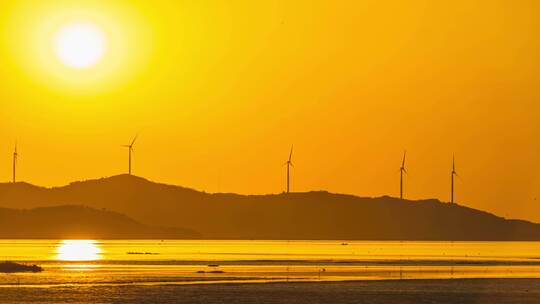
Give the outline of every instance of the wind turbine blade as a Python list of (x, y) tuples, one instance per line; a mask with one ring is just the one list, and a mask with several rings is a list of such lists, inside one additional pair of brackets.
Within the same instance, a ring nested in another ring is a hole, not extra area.
[(289, 159), (289, 163), (291, 161), (292, 157), (293, 150), (293, 146), (291, 146), (291, 148), (289, 157), (288, 161)]
[(402, 166), (404, 169), (406, 157), (406, 151), (404, 151), (404, 153), (402, 161)]
[(138, 137), (138, 133), (134, 138), (132, 142), (131, 141), (131, 146), (133, 146)]

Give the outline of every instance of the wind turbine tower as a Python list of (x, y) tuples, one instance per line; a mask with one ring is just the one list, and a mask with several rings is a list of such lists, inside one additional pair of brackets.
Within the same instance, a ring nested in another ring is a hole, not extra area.
[(17, 144), (16, 142), (13, 154), (13, 161), (12, 182), (15, 183), (16, 183), (16, 170), (18, 155), (17, 148)]
[(400, 169), (400, 199), (403, 199), (403, 177), (404, 173), (407, 173), (405, 166), (406, 152), (404, 152), (404, 153), (401, 166)]
[(123, 147), (128, 148), (129, 157), (128, 162), (128, 174), (131, 175), (132, 173), (132, 157), (133, 147), (138, 136), (139, 135), (135, 136), (131, 143), (128, 145), (123, 145)]
[(285, 164), (287, 167), (287, 191), (285, 192), (289, 193), (290, 191), (290, 168), (293, 167), (294, 167), (292, 163), (292, 159), (293, 147), (291, 147), (290, 154), (288, 160)]
[(452, 165), (451, 180), (451, 203), (454, 203), (454, 177), (458, 175), (455, 169), (455, 159), (453, 155)]

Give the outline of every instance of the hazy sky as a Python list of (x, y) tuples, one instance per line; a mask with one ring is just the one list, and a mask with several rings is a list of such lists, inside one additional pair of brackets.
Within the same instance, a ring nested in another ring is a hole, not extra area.
[[(399, 167), (404, 148), (408, 152), (405, 197), (414, 199), (433, 198), (449, 201), (451, 160), (454, 153), (460, 178), (456, 183), (457, 202), (503, 215), (540, 221), (540, 2), (532, 0), (438, 1), (113, 1), (69, 1), (0, 1), (0, 160), (0, 180), (7, 181), (11, 178), (11, 155), (16, 139), (20, 150), (19, 179), (39, 185), (56, 186), (72, 181), (113, 175), (127, 172), (127, 150), (121, 147), (140, 131), (134, 154), (133, 173), (154, 180), (213, 192), (274, 193), (285, 190), (285, 163), (290, 146), (294, 144), (292, 187), (293, 191), (324, 190), (368, 196), (399, 195)], [(108, 49), (98, 65), (82, 70), (65, 67), (53, 53), (53, 39), (64, 23), (79, 21), (96, 23), (105, 33)]]

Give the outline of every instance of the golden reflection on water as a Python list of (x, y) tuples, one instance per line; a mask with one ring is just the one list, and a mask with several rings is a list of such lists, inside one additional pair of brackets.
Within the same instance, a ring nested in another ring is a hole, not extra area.
[[(419, 242), (353, 241), (230, 241), (169, 240), (165, 241), (145, 240), (0, 240), (0, 261), (8, 259), (43, 266), (46, 271), (39, 275), (17, 276), (17, 284), (49, 286), (56, 284), (204, 284), (238, 280), (235, 282), (300, 281), (326, 281), (404, 279), (497, 278), (540, 278), (540, 242)], [(0, 286), (13, 284), (13, 276), (0, 276)]]
[(94, 240), (64, 240), (59, 243), (56, 252), (56, 259), (63, 261), (92, 261), (99, 260), (103, 257), (101, 255), (102, 251), (99, 244)]

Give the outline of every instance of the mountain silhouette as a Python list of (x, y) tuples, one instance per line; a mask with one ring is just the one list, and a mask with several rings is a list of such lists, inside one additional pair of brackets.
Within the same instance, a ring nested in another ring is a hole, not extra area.
[(486, 212), (454, 204), (444, 203), (434, 199), (411, 201), (388, 197), (369, 198), (318, 191), (299, 193), (260, 195), (243, 195), (223, 193), (211, 194), (177, 186), (155, 183), (139, 177), (127, 175), (119, 175), (112, 177), (72, 183), (64, 187), (44, 188), (24, 183), (0, 184), (0, 206), (8, 208), (26, 208), (47, 207), (66, 204), (78, 204), (122, 213), (147, 226), (184, 227), (200, 233), (203, 238), (236, 239), (347, 239), (370, 240), (540, 240), (540, 225), (526, 221), (505, 219)]
[(119, 239), (142, 238), (189, 238), (198, 237), (197, 233), (188, 230), (177, 228), (154, 228), (143, 225), (124, 215), (115, 212), (99, 210), (83, 206), (67, 205), (69, 206), (46, 207), (24, 210), (0, 208), (0, 238), (44, 238), (67, 239)]

